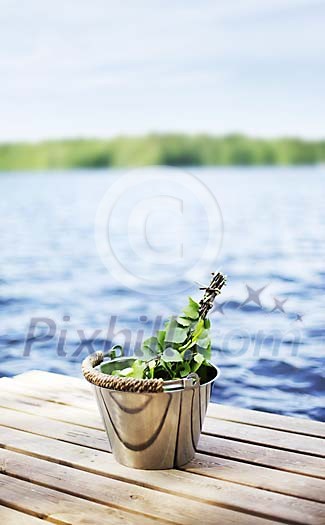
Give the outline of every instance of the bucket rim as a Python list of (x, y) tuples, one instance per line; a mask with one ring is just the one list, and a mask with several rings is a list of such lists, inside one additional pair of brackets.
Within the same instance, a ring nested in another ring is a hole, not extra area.
[[(210, 361), (208, 361), (210, 367), (215, 370), (215, 376), (207, 382), (194, 384), (189, 387), (185, 388), (180, 388), (166, 391), (158, 392), (140, 392), (124, 391), (96, 385), (93, 386), (103, 388), (108, 391), (115, 392), (119, 392), (127, 394), (170, 394), (184, 391), (185, 390), (197, 388), (204, 387), (213, 383), (220, 377), (221, 373), (220, 368)], [(123, 356), (117, 357), (109, 361), (111, 363), (116, 362), (120, 362), (132, 360), (136, 360), (138, 357), (130, 355), (131, 356)], [(163, 380), (163, 385), (166, 386), (171, 385), (176, 380)], [(101, 366), (106, 363), (104, 361), (93, 368), (101, 372)]]

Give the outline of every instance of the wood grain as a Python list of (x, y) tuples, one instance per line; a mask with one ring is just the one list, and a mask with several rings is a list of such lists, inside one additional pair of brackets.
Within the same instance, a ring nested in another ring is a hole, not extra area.
[(235, 525), (270, 525), (276, 523), (307, 525), (325, 525), (324, 507), (325, 493), (324, 487), (325, 465), (323, 441), (325, 425), (317, 422), (210, 404), (195, 459), (180, 469), (165, 471), (144, 471), (128, 468), (118, 464), (110, 453), (109, 445), (91, 388), (85, 381), (46, 372), (33, 371), (14, 378), (0, 379), (0, 512), (0, 522), (6, 525), (37, 525), (41, 520), (55, 523), (88, 525), (97, 523), (124, 524), (178, 523), (184, 525), (197, 523)]
[[(203, 433), (215, 436), (232, 439), (249, 443), (256, 443), (275, 448), (325, 457), (325, 449), (323, 440), (319, 438), (301, 435), (243, 424), (220, 420), (213, 418), (206, 418), (203, 427)], [(1, 393), (0, 402), (0, 406), (10, 407), (19, 410), (28, 411), (32, 413), (36, 410), (38, 414), (51, 418), (99, 429), (103, 428), (102, 421), (94, 400), (91, 411), (84, 408), (80, 408), (65, 404), (42, 399), (30, 396), (23, 387), (19, 387), (18, 392), (13, 380), (8, 381), (0, 382), (0, 389)]]
[[(222, 500), (224, 505), (228, 507), (236, 507), (238, 511), (244, 510), (254, 516), (259, 514), (285, 520), (290, 520), (303, 525), (312, 524), (321, 525), (323, 505), (313, 502), (302, 502), (308, 517), (302, 516), (296, 499), (287, 496), (279, 497), (270, 493), (253, 490), (236, 491), (236, 486), (232, 492), (231, 487), (215, 486), (205, 486), (205, 498), (214, 501), (215, 505), (199, 502), (192, 499), (190, 505), (180, 496), (142, 487), (128, 482), (107, 478), (84, 471), (80, 471), (54, 463), (46, 463), (33, 457), (25, 457), (23, 461), (20, 454), (0, 450), (0, 460), (4, 461), (5, 467), (5, 473), (25, 480), (106, 505), (167, 520), (171, 523), (195, 523), (200, 513), (204, 513), (206, 523), (214, 524), (217, 519), (232, 519), (234, 513), (222, 510), (220, 514), (218, 503)], [(237, 513), (237, 520), (242, 522), (242, 516)], [(276, 499), (276, 510), (271, 510)], [(216, 502), (214, 493), (220, 495)], [(255, 492), (255, 502), (253, 497)]]
[(16, 524), (23, 525), (44, 525), (44, 520), (35, 517), (24, 513), (19, 512), (11, 508), (0, 505), (0, 520), (3, 525), (18, 525)]
[[(93, 408), (93, 393), (89, 384), (84, 380), (59, 374), (34, 370), (19, 375), (11, 379), (6, 379), (21, 385), (30, 386), (32, 394), (41, 398), (51, 400), (57, 400), (68, 404)], [(210, 403), (207, 413), (208, 417), (263, 427), (317, 437), (325, 437), (325, 427), (324, 423), (303, 418), (297, 418), (260, 411), (240, 408), (214, 403)], [(35, 388), (35, 384), (37, 384), (37, 389), (40, 389), (40, 395)]]
[(236, 441), (255, 443), (275, 448), (303, 453), (321, 457), (325, 457), (325, 452), (324, 441), (320, 438), (295, 434), (283, 431), (254, 426), (211, 418), (206, 418), (203, 427), (203, 433), (214, 436), (218, 436), (232, 439)]
[[(248, 512), (252, 514), (264, 515), (269, 513), (274, 518), (289, 520), (288, 508), (291, 515), (295, 515), (293, 508), (299, 509), (302, 505), (307, 509), (310, 516), (311, 523), (319, 523), (319, 516), (323, 507), (320, 503), (307, 501), (262, 490), (231, 483), (220, 480), (211, 479), (176, 470), (162, 471), (144, 471), (128, 468), (120, 465), (116, 462), (111, 454), (87, 449), (76, 445), (69, 444), (11, 429), (4, 429), (1, 433), (1, 446), (6, 449), (14, 451), (41, 459), (93, 473), (102, 476), (112, 478), (173, 495), (181, 495), (190, 499), (191, 503), (195, 500), (216, 505), (226, 506), (235, 510)], [(21, 476), (26, 475), (26, 466), (28, 462), (21, 464)], [(302, 522), (298, 521), (298, 514), (294, 522), (307, 523), (305, 514)], [(44, 469), (47, 477), (50, 466)], [(4, 466), (8, 468), (6, 460), (2, 459)], [(5, 457), (5, 450), (0, 457)], [(11, 475), (19, 473), (10, 471)], [(184, 502), (180, 507), (187, 506)], [(81, 480), (82, 475), (78, 473)]]
[[(181, 469), (198, 474), (252, 486), (281, 493), (318, 501), (325, 501), (324, 483), (320, 480), (300, 475), (233, 460), (209, 455), (205, 454), (197, 454), (195, 460)], [(1, 424), (8, 427), (78, 445), (106, 452), (110, 451), (109, 443), (104, 431), (84, 428), (68, 423), (50, 420), (41, 416), (26, 414), (3, 408), (1, 412)]]
[(325, 426), (323, 423), (304, 418), (297, 418), (264, 412), (263, 411), (251, 410), (213, 403), (210, 403), (207, 412), (208, 417), (252, 425), (259, 427), (263, 427), (290, 432), (297, 434), (307, 435), (325, 438)]
[(126, 525), (131, 523), (135, 525), (147, 525), (155, 523), (166, 523), (166, 521), (153, 520), (142, 515), (133, 514), (74, 497), (68, 494), (50, 489), (11, 477), (7, 475), (0, 474), (0, 503), (4, 502), (9, 506), (15, 509), (55, 523), (67, 525), (93, 525), (97, 523), (109, 523), (115, 525)]
[[(277, 468), (281, 470), (323, 478), (325, 477), (325, 459), (305, 455), (294, 452), (271, 448), (254, 443), (237, 441), (221, 437), (216, 437), (202, 434), (199, 442), (198, 449), (199, 452), (245, 461), (258, 465)], [(86, 428), (103, 430), (103, 424), (99, 414), (91, 414), (84, 410), (79, 410), (73, 407), (34, 399), (25, 396), (19, 397), (17, 393), (12, 394), (4, 392), (0, 397), (0, 406), (27, 413), (43, 415), (49, 419), (72, 423), (79, 426), (80, 433), (84, 433)]]

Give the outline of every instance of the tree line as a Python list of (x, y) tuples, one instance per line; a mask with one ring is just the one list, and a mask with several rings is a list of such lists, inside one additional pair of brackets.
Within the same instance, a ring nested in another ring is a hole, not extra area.
[(325, 140), (305, 140), (297, 138), (289, 138), (267, 139), (253, 138), (238, 134), (224, 136), (173, 134), (151, 134), (140, 137), (129, 137), (125, 136), (109, 139), (77, 139), (44, 141), (35, 143), (0, 143), (0, 171), (21, 170), (39, 170), (84, 168), (129, 167), (152, 165), (191, 166), (210, 166), (217, 165), (224, 166), (233, 165), (242, 166), (265, 165), (309, 165), (325, 163)]

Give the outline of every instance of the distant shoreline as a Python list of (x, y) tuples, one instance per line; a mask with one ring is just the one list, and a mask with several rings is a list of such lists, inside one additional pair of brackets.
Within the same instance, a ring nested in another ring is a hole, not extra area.
[(209, 166), (273, 166), (316, 165), (325, 163), (325, 140), (307, 140), (295, 138), (261, 139), (235, 134), (225, 136), (173, 134), (150, 134), (137, 137), (120, 137), (109, 139), (73, 139), (45, 141), (34, 143), (23, 142), (15, 143), (0, 143), (0, 171), (17, 171), (86, 168), (120, 168), (155, 165), (188, 166), (196, 167)]

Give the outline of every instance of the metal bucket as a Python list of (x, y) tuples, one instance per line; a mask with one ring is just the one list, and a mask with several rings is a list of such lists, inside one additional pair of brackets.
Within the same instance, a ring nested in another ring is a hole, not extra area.
[[(205, 383), (188, 386), (185, 381), (183, 387), (162, 392), (148, 393), (118, 391), (94, 385), (97, 402), (101, 413), (114, 456), (118, 462), (129, 467), (141, 469), (166, 469), (180, 466), (185, 464), (193, 458), (199, 438), (210, 397), (213, 383), (219, 375), (219, 371), (212, 363), (210, 367), (205, 367)], [(132, 365), (133, 358), (122, 357), (100, 365), (96, 368), (108, 374), (110, 370), (124, 368)], [(163, 385), (168, 385), (167, 380)]]

